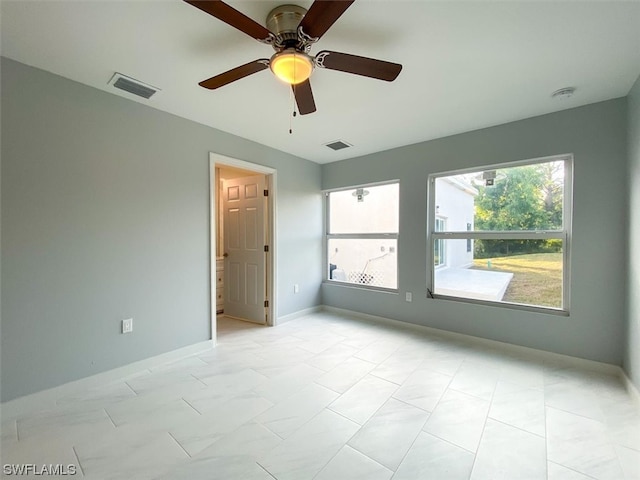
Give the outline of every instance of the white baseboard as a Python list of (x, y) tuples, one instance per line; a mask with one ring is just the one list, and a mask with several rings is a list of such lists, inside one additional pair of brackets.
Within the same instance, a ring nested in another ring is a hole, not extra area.
[(640, 408), (640, 392), (636, 386), (627, 375), (625, 371), (619, 366), (619, 375), (623, 382), (629, 395), (633, 398), (638, 407)]
[(503, 342), (435, 328), (363, 313), (355, 311), (329, 306), (323, 306), (322, 310), (382, 324), (391, 325), (398, 328), (426, 332), (441, 338), (446, 338), (467, 343), (487, 346), (504, 351), (524, 354), (531, 358), (553, 360), (568, 366), (582, 368), (592, 371), (612, 375), (621, 376), (622, 369), (616, 365), (571, 356)]
[(276, 325), (279, 325), (298, 318), (315, 313), (322, 311), (323, 307), (320, 306), (313, 307), (297, 311), (287, 315), (278, 317)]
[(146, 373), (150, 369), (210, 350), (215, 346), (214, 340), (208, 340), (142, 360), (123, 366), (38, 392), (14, 399), (0, 404), (0, 416), (3, 421), (16, 418), (32, 412), (55, 408), (58, 399), (89, 389), (114, 383)]

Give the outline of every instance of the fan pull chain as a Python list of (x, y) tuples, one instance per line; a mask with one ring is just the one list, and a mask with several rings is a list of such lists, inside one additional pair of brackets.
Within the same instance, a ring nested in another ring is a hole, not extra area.
[(296, 86), (294, 85), (290, 90), (290, 98), (292, 115), (289, 118), (289, 133), (292, 134), (292, 125), (293, 117), (296, 117), (297, 113), (295, 109), (295, 90)]
[[(290, 94), (292, 110), (292, 115), (290, 118), (290, 126), (289, 133), (292, 134), (292, 123), (293, 119), (296, 115), (296, 111), (295, 109), (296, 105), (295, 100), (295, 94), (296, 84), (293, 84), (291, 90), (290, 89), (291, 94)], [(293, 70), (294, 82), (296, 78), (296, 68), (297, 62), (294, 61), (293, 68)], [(294, 59), (295, 57), (295, 52), (294, 54)]]

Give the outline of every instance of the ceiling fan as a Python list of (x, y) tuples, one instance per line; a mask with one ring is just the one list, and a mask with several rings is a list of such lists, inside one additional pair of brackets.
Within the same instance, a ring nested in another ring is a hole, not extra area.
[(269, 59), (258, 59), (203, 81), (198, 84), (206, 89), (216, 89), (268, 68), (279, 78), (292, 86), (299, 112), (303, 115), (315, 112), (316, 108), (309, 79), (315, 67), (325, 68), (387, 81), (395, 81), (403, 65), (354, 55), (324, 50), (314, 56), (310, 55), (311, 48), (349, 7), (356, 0), (315, 0), (308, 10), (295, 5), (283, 5), (275, 8), (268, 14), (265, 27), (220, 0), (184, 0), (188, 3), (213, 16), (259, 41), (272, 46), (276, 53)]

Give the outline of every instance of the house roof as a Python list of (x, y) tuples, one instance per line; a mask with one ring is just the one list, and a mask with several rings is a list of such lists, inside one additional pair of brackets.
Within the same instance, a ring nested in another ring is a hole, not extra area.
[(441, 177), (438, 179), (448, 183), (460, 190), (470, 195), (475, 196), (479, 193), (477, 189), (467, 182), (458, 176), (448, 176), (446, 177)]
[[(213, 91), (204, 90), (197, 82), (255, 59), (270, 57), (272, 49), (180, 0), (118, 1), (2, 1), (0, 5), (2, 55), (146, 105), (321, 163), (334, 161), (627, 95), (640, 72), (640, 2), (520, 2), (457, 2), (356, 0), (311, 52), (327, 49), (402, 63), (404, 68), (395, 82), (389, 83), (317, 68), (311, 79), (318, 112), (291, 119), (293, 101), (288, 87), (278, 82), (268, 70)], [(116, 71), (161, 88), (161, 92), (146, 101), (109, 86), (107, 82)], [(227, 0), (230, 5), (262, 23), (270, 9), (283, 2)], [(576, 95), (566, 100), (551, 99), (551, 92), (566, 86), (577, 87)], [(323, 144), (339, 139), (354, 145), (335, 152)], [(311, 0), (295, 2), (309, 8)]]

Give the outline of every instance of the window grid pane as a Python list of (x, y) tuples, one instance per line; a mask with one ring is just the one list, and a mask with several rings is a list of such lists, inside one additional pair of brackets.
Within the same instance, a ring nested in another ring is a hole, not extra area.
[(562, 159), (549, 162), (539, 163), (439, 177), (434, 181), (437, 194), (436, 203), (436, 213), (455, 220), (448, 223), (446, 231), (468, 231), (467, 222), (472, 224), (472, 231), (546, 231), (563, 229), (564, 186), (565, 180), (565, 163)]
[[(476, 254), (472, 264), (466, 268), (449, 268), (436, 270), (434, 274), (434, 293), (442, 295), (498, 302), (503, 302), (560, 309), (563, 305), (563, 275), (564, 271), (563, 244), (562, 240), (506, 240), (475, 240)], [(448, 248), (462, 250), (466, 245), (466, 240), (462, 239), (442, 240)], [(491, 255), (484, 255), (484, 251), (491, 251)]]
[(382, 239), (354, 239), (330, 238), (328, 242), (329, 262), (329, 279), (332, 280), (360, 285), (396, 289), (397, 285), (397, 240), (388, 238)]
[(329, 193), (329, 234), (368, 233), (398, 233), (399, 217), (399, 183), (357, 188)]

